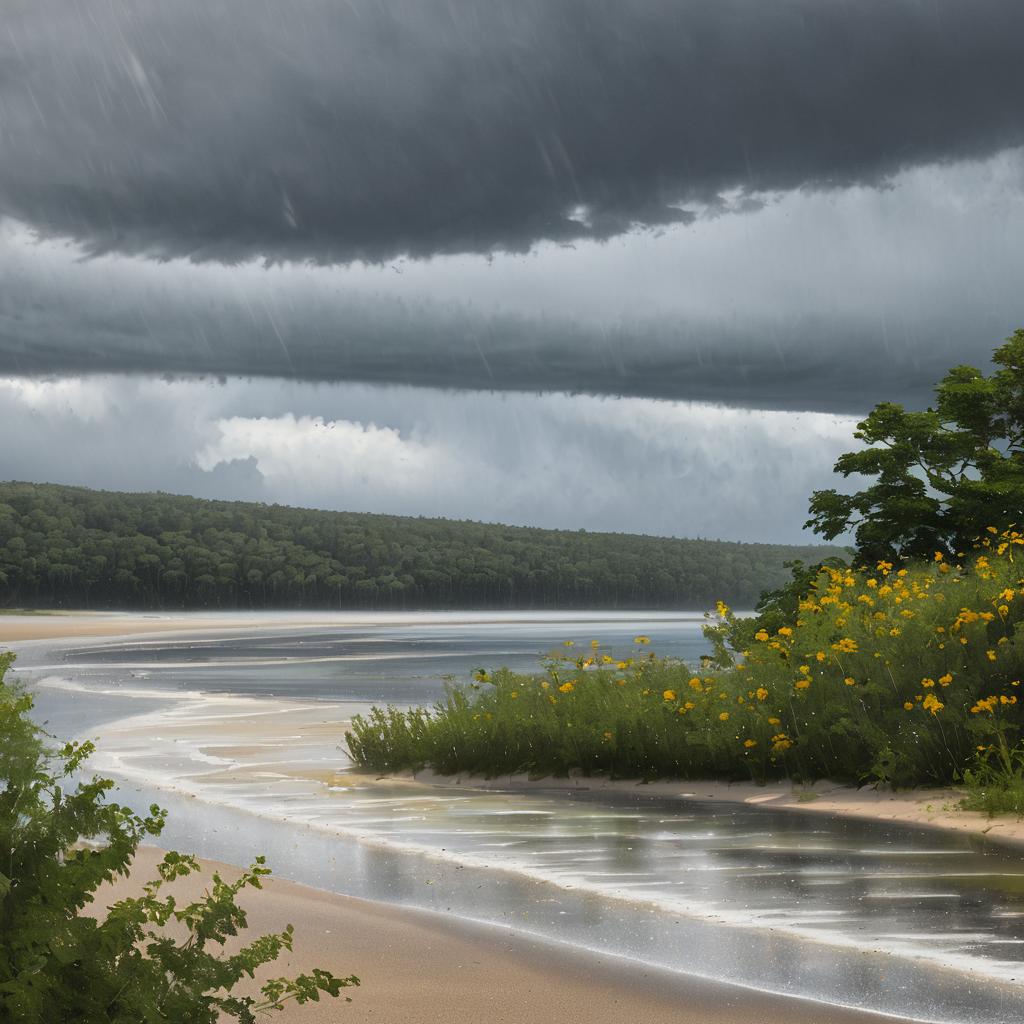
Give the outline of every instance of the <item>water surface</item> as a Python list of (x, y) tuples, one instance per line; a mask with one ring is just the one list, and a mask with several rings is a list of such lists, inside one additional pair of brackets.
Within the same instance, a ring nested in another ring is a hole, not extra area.
[(955, 835), (736, 805), (646, 798), (641, 788), (624, 798), (588, 792), (492, 792), (380, 780), (352, 771), (339, 747), (343, 719), (369, 702), (428, 703), (442, 693), (445, 675), (466, 678), (478, 665), (528, 668), (564, 639), (601, 639), (617, 655), (628, 653), (634, 634), (647, 633), (658, 650), (694, 660), (704, 649), (697, 617), (604, 617), (586, 622), (517, 615), (469, 623), (434, 616), (386, 623), (234, 631), (229, 635), (35, 647), (21, 663), (40, 681), (40, 711), (54, 723), (102, 735), (97, 767), (124, 780), (133, 799), (170, 804), (173, 819), (166, 841), (237, 863), (256, 849), (268, 851), (281, 874), (322, 887), (501, 924), (679, 970), (836, 1003), (860, 1006), (924, 1020), (970, 1022), (1024, 1020), (1024, 868), (1020, 856)]

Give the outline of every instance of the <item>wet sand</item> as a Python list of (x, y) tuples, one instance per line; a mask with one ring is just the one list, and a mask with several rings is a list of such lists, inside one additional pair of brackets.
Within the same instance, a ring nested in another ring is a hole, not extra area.
[[(81, 611), (69, 612), (49, 612), (0, 614), (0, 648), (3, 644), (26, 641), (103, 637), (134, 636), (141, 634), (242, 628), (252, 625), (251, 620), (228, 615), (208, 617), (153, 613), (87, 612)], [(291, 623), (283, 618), (279, 624), (269, 619), (260, 626), (286, 625)], [(308, 624), (317, 624), (313, 618)]]
[(45, 612), (33, 614), (0, 614), (0, 644), (34, 640), (47, 640), (71, 638), (112, 637), (192, 629), (205, 630), (232, 626), (229, 620), (185, 619), (155, 614), (151, 616), (96, 612)]
[[(339, 1021), (363, 1024), (617, 1024), (630, 1019), (652, 1024), (759, 1024), (776, 1019), (792, 1024), (880, 1024), (894, 1019), (645, 968), (640, 964), (537, 940), (508, 930), (342, 896), (271, 878), (260, 892), (249, 891), (242, 901), (249, 914), (250, 936), (295, 924), (295, 950), (270, 966), (266, 976), (280, 976), (322, 967), (340, 975), (357, 974), (362, 986), (347, 991), (353, 1003), (334, 1000), (292, 1007), (273, 1018), (289, 1024), (327, 1024)], [(139, 893), (143, 882), (152, 875), (161, 851), (142, 847), (131, 876), (102, 889), (97, 899), (97, 912), (114, 900)], [(176, 892), (197, 896), (207, 884), (208, 873), (177, 884)], [(203, 861), (205, 871), (219, 870), (225, 878), (237, 877), (237, 868)]]
[[(423, 614), (434, 616), (438, 623), (446, 626), (476, 624), (502, 623), (510, 620), (500, 612), (438, 611), (422, 613), (352, 611), (214, 612), (138, 612), (41, 610), (37, 611), (0, 611), (0, 649), (6, 644), (27, 641), (106, 637), (126, 637), (147, 634), (206, 632), (217, 630), (256, 630), (272, 628), (343, 627), (370, 627), (422, 621)], [(609, 616), (608, 621), (616, 621), (617, 613), (570, 611), (563, 616), (567, 627), (575, 621), (592, 623), (595, 615)], [(516, 623), (545, 622), (545, 613), (513, 612)], [(670, 614), (670, 621), (702, 621), (701, 613), (682, 612)], [(631, 619), (633, 614), (625, 611), (620, 618)]]

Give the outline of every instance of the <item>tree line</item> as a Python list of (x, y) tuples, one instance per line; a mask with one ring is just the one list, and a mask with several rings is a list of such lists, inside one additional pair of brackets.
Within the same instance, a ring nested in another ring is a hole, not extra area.
[(819, 561), (837, 548), (742, 543), (539, 529), (453, 520), (323, 511), (253, 503), (204, 500), (161, 493), (119, 493), (56, 485), (0, 482), (0, 606), (11, 607), (162, 609), (207, 608), (326, 608), (392, 609), (481, 607), (504, 608), (704, 608), (721, 598), (739, 606), (752, 606), (762, 591), (782, 585), (788, 577), (786, 561)]

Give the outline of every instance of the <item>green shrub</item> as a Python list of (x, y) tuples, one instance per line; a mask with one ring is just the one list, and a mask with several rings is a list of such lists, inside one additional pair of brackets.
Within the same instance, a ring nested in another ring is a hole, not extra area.
[(356, 717), (346, 740), (355, 763), (379, 770), (431, 767), (442, 773), (606, 774), (622, 777), (836, 780), (898, 785), (947, 784), (959, 780), (998, 736), (1011, 745), (1021, 737), (1021, 680), (1024, 676), (1024, 642), (1015, 627), (1024, 614), (1024, 582), (1013, 558), (1024, 546), (1024, 534), (1008, 531), (987, 535), (970, 558), (951, 566), (943, 555), (899, 569), (884, 560), (871, 569), (826, 565), (809, 585), (785, 626), (773, 619), (741, 620), (720, 604), (718, 622), (705, 628), (715, 652), (697, 669), (647, 653), (647, 637), (639, 637), (635, 657), (616, 663), (597, 644), (583, 657), (571, 650), (546, 662), (544, 674), (482, 673), (471, 689), (454, 688), (431, 710), (374, 709), (368, 718)]
[(145, 818), (105, 799), (114, 783), (106, 779), (70, 784), (93, 749), (89, 743), (69, 743), (53, 753), (46, 748), (46, 736), (29, 718), (32, 699), (3, 681), (14, 657), (0, 654), (0, 1019), (53, 1024), (212, 1022), (227, 1019), (252, 1024), (258, 1011), (280, 1009), (288, 999), (304, 1004), (358, 983), (357, 977), (338, 978), (319, 969), (292, 979), (274, 979), (263, 984), (258, 997), (231, 994), (236, 984), (293, 947), (293, 929), (259, 937), (229, 956), (221, 951), (225, 943), (246, 928), (246, 913), (235, 903), (237, 894), (270, 873), (261, 857), (235, 882), (228, 883), (215, 873), (205, 897), (182, 905), (166, 890), (175, 880), (200, 869), (194, 857), (168, 852), (158, 868), (159, 878), (146, 884), (142, 896), (117, 901), (101, 920), (82, 914), (100, 885), (128, 872), (140, 840), (160, 833), (166, 815), (154, 805)]
[(975, 766), (965, 771), (963, 780), (968, 795), (960, 802), (964, 809), (984, 812), (990, 815), (1003, 814), (1024, 815), (1024, 747), (1018, 746), (1014, 748), (1008, 748), (996, 755), (992, 748), (984, 748), (978, 758)]

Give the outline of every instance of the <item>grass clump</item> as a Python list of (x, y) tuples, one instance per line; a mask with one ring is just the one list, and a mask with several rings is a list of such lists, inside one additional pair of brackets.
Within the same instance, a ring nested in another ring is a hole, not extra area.
[(834, 780), (912, 786), (982, 778), (1001, 742), (1008, 750), (1021, 741), (1021, 680), (1024, 676), (1024, 641), (1017, 626), (1024, 613), (1024, 579), (1014, 560), (1024, 543), (1021, 532), (992, 530), (969, 556), (951, 564), (943, 554), (899, 568), (884, 560), (870, 567), (823, 566), (782, 625), (776, 612), (743, 620), (719, 603), (717, 619), (704, 629), (715, 651), (696, 668), (652, 653), (647, 637), (638, 637), (632, 657), (615, 661), (596, 640), (580, 655), (572, 642), (534, 675), (480, 671), (471, 687), (454, 687), (432, 709), (378, 709), (354, 720), (346, 741), (356, 764), (382, 771), (430, 767), (442, 773), (564, 775), (574, 772), (617, 777)]

